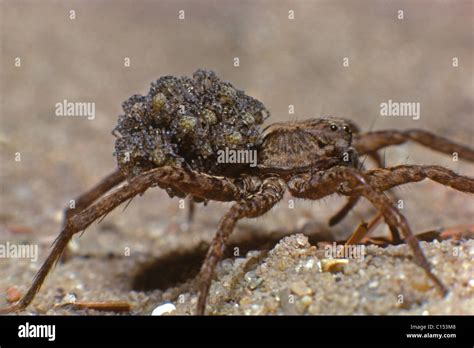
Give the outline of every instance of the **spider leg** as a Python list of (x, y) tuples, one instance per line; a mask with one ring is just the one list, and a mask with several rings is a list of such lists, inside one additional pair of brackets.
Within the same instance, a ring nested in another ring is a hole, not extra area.
[[(427, 131), (414, 129), (404, 131), (392, 130), (369, 132), (364, 134), (356, 133), (354, 136), (354, 146), (357, 150), (359, 154), (366, 154), (371, 157), (378, 163), (379, 167), (384, 167), (381, 163), (380, 157), (378, 156), (377, 151), (385, 147), (392, 145), (398, 145), (404, 143), (409, 140), (414, 141), (427, 147), (439, 152), (449, 154), (457, 153), (460, 158), (470, 161), (474, 161), (474, 149), (468, 147), (464, 145), (458, 144), (440, 136), (435, 135)], [(350, 210), (349, 207), (344, 207), (334, 218), (336, 222), (341, 220)], [(393, 241), (400, 242), (400, 236), (398, 232), (394, 227), (390, 226)], [(450, 172), (447, 176), (456, 177), (456, 174)], [(434, 171), (428, 170), (424, 173), (433, 174)], [(460, 191), (471, 192), (473, 191), (465, 190), (459, 187)], [(408, 182), (417, 181), (412, 178)], [(416, 176), (416, 170), (411, 172)], [(395, 194), (392, 198), (396, 199)], [(443, 177), (445, 174), (441, 174)]]
[(83, 231), (96, 220), (107, 214), (122, 203), (144, 192), (158, 183), (176, 187), (185, 192), (198, 196), (220, 201), (232, 201), (240, 198), (240, 191), (234, 184), (227, 180), (207, 175), (167, 166), (151, 170), (134, 178), (127, 184), (119, 188), (78, 213), (68, 216), (61, 232), (53, 244), (51, 252), (35, 276), (33, 283), (23, 298), (16, 304), (6, 308), (0, 309), (0, 313), (7, 313), (24, 309), (31, 303), (51, 269), (56, 264), (68, 243), (74, 234)]
[[(68, 218), (82, 211), (89, 206), (96, 200), (114, 187), (118, 185), (126, 179), (118, 169), (108, 175), (104, 178), (96, 185), (86, 192), (74, 199), (74, 209), (69, 206), (64, 209), (63, 219), (62, 226), (64, 227)], [(66, 248), (61, 257), (61, 262), (65, 262), (70, 256), (68, 250)]]
[(280, 179), (274, 178), (269, 178), (264, 180), (260, 189), (258, 192), (235, 203), (220, 221), (218, 227), (216, 235), (213, 240), (207, 254), (199, 275), (199, 296), (197, 306), (197, 315), (204, 315), (205, 311), (206, 302), (214, 273), (217, 264), (222, 257), (227, 241), (231, 234), (238, 220), (245, 218), (251, 218), (261, 216), (272, 208), (276, 203), (282, 199), (286, 186)]
[[(448, 169), (438, 166), (402, 165), (388, 168), (380, 168), (367, 171), (364, 173), (369, 181), (371, 186), (381, 191), (385, 191), (397, 186), (413, 182), (418, 182), (427, 178), (460, 191), (465, 192), (474, 193), (474, 179), (469, 177), (460, 175)], [(337, 223), (353, 208), (359, 197), (353, 195), (342, 209), (329, 220), (330, 227)], [(392, 232), (392, 239), (397, 244), (400, 240), (398, 232), (393, 226), (389, 226)]]
[[(337, 224), (344, 219), (347, 215), (356, 205), (360, 198), (359, 196), (354, 196), (349, 198), (344, 206), (335, 214), (330, 218), (329, 222), (329, 226), (333, 226)], [(377, 167), (383, 168), (384, 164), (379, 154), (376, 151), (367, 153), (367, 155), (379, 166)], [(394, 226), (389, 226), (390, 231), (392, 236), (392, 242), (395, 244), (399, 244), (402, 240), (400, 236), (399, 232)], [(391, 193), (391, 198), (394, 200), (398, 200), (397, 196), (393, 193)], [(360, 225), (354, 233), (360, 230), (361, 226)]]
[[(356, 244), (360, 242), (374, 230), (376, 226), (380, 223), (383, 218), (383, 214), (379, 212), (367, 223), (363, 221), (358, 225), (354, 231), (350, 236), (344, 244), (347, 245)], [(388, 225), (391, 232), (392, 238), (390, 242), (392, 244), (399, 244), (404, 243), (400, 236), (398, 230), (392, 226)]]
[[(333, 226), (337, 224), (346, 217), (349, 212), (353, 209), (359, 200), (361, 196), (351, 196), (347, 201), (345, 205), (335, 214), (329, 219), (329, 226)], [(401, 243), (402, 240), (399, 233), (398, 229), (392, 226), (389, 226), (390, 231), (392, 236), (392, 243), (397, 244)], [(392, 193), (391, 195), (393, 200), (397, 200), (396, 194)], [(360, 230), (361, 226), (359, 226), (354, 233)]]
[(347, 215), (355, 206), (358, 202), (360, 198), (359, 196), (352, 196), (354, 197), (349, 197), (345, 205), (335, 214), (330, 218), (328, 222), (329, 226), (333, 226), (337, 224), (344, 219)]
[(371, 186), (370, 181), (365, 175), (350, 167), (334, 167), (326, 172), (317, 173), (308, 180), (300, 177), (296, 177), (289, 182), (288, 186), (291, 194), (296, 197), (311, 199), (319, 199), (329, 194), (337, 192), (347, 195), (358, 195), (363, 196), (371, 202), (383, 215), (387, 224), (400, 230), (406, 242), (412, 250), (416, 264), (422, 268), (430, 279), (434, 282), (443, 295), (447, 294), (447, 290), (443, 283), (431, 272), (431, 267), (419, 245), (418, 241), (411, 230), (405, 218), (393, 205), (390, 199), (376, 187)]
[(66, 222), (67, 218), (71, 216), (80, 212), (89, 206), (96, 200), (103, 195), (108, 191), (125, 180), (125, 178), (122, 173), (118, 169), (108, 175), (104, 178), (95, 186), (88, 191), (82, 194), (75, 199), (75, 207), (71, 208), (67, 207), (64, 211), (64, 223)]
[[(394, 187), (408, 183), (421, 181), (427, 178), (462, 192), (474, 193), (474, 179), (469, 177), (460, 175), (448, 169), (438, 166), (401, 165), (396, 167), (373, 169), (364, 173), (371, 186), (381, 191), (385, 191)], [(396, 239), (392, 231), (392, 242), (399, 243), (400, 239)], [(355, 238), (355, 234), (361, 230), (358, 228), (350, 238)], [(391, 231), (393, 227), (389, 226)]]
[(193, 222), (194, 218), (196, 205), (194, 201), (190, 196), (188, 199), (188, 204), (186, 220), (187, 224), (189, 225)]
[(439, 152), (451, 155), (456, 152), (460, 158), (470, 161), (474, 161), (474, 149), (468, 147), (464, 145), (458, 144), (440, 136), (438, 136), (423, 130), (414, 129), (405, 131), (391, 130), (370, 132), (362, 134), (355, 134), (353, 144), (359, 154), (359, 155), (373, 153), (382, 148), (393, 145), (398, 145), (404, 143), (409, 140), (414, 141), (427, 147)]
[[(359, 200), (360, 197), (354, 196), (349, 198), (344, 206), (335, 214), (330, 218), (329, 222), (329, 226), (333, 226), (337, 224), (344, 219), (347, 215), (355, 206)], [(370, 152), (366, 154), (369, 157), (376, 163), (378, 167), (384, 167), (383, 161), (378, 153), (375, 150), (374, 152)], [(361, 169), (362, 169), (363, 164), (362, 162)]]
[(364, 173), (371, 186), (381, 191), (385, 191), (397, 186), (413, 182), (418, 182), (427, 178), (437, 182), (443, 185), (451, 187), (462, 192), (474, 193), (474, 178), (460, 175), (446, 168), (440, 166), (426, 165), (401, 165), (393, 167), (376, 169), (370, 170)]
[(27, 307), (34, 298), (44, 281), (47, 275), (60, 258), (65, 248), (74, 234), (84, 230), (94, 221), (106, 214), (125, 201), (138, 194), (146, 190), (152, 183), (151, 181), (135, 180), (134, 181), (103, 198), (87, 208), (76, 214), (71, 214), (67, 217), (61, 232), (54, 242), (50, 253), (37, 273), (34, 278), (33, 283), (27, 292), (18, 303), (5, 309), (0, 310), (0, 313), (6, 313), (21, 310)]
[(383, 217), (383, 213), (378, 213), (376, 216), (371, 219), (368, 223), (364, 222), (364, 221), (360, 223), (356, 229), (351, 235), (349, 239), (345, 242), (345, 245), (350, 245), (359, 243), (376, 227)]
[[(347, 215), (356, 205), (361, 197), (355, 196), (349, 198), (344, 206), (335, 214), (329, 219), (329, 226), (333, 226), (337, 224), (344, 219)], [(376, 163), (378, 167), (384, 167), (383, 162), (379, 154), (375, 150), (374, 152), (370, 152), (366, 154), (369, 157)], [(362, 162), (361, 168), (364, 166)]]

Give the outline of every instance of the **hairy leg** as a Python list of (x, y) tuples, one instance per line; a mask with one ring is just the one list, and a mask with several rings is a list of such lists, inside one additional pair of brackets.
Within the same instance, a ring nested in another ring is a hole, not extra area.
[(229, 181), (220, 178), (172, 167), (162, 167), (151, 170), (136, 177), (127, 184), (119, 188), (78, 213), (68, 217), (63, 227), (62, 231), (53, 244), (51, 252), (37, 273), (31, 286), (26, 294), (17, 304), (4, 309), (0, 309), (0, 313), (6, 313), (23, 309), (29, 305), (39, 290), (51, 268), (56, 264), (68, 243), (74, 234), (83, 231), (93, 222), (107, 214), (120, 204), (144, 192), (158, 183), (174, 186), (185, 192), (201, 197), (210, 197), (215, 200), (222, 201), (232, 201), (240, 198), (240, 190)]
[(397, 186), (409, 183), (421, 181), (428, 178), (443, 185), (451, 187), (459, 191), (471, 193), (474, 193), (474, 178), (460, 175), (446, 168), (440, 166), (424, 165), (401, 165), (399, 166), (370, 170), (364, 173), (371, 186), (381, 191), (385, 191)]
[(217, 233), (212, 242), (200, 272), (199, 276), (199, 295), (197, 307), (197, 315), (204, 315), (207, 298), (214, 273), (217, 264), (222, 257), (227, 241), (239, 219), (257, 217), (269, 211), (276, 203), (282, 199), (286, 186), (280, 179), (274, 178), (269, 178), (264, 180), (259, 191), (252, 195), (235, 203), (219, 222)]
[[(427, 178), (442, 184), (463, 192), (474, 193), (474, 179), (466, 176), (460, 175), (450, 170), (440, 166), (401, 165), (388, 168), (380, 168), (367, 171), (364, 173), (371, 186), (381, 191), (385, 191), (397, 186), (409, 183), (422, 181)], [(348, 203), (336, 214), (330, 220), (331, 226), (337, 223), (350, 211), (359, 198), (355, 196), (349, 198)], [(395, 243), (399, 242), (398, 231), (394, 230), (394, 227), (390, 226), (392, 233), (392, 239)], [(356, 231), (360, 231), (358, 228)]]
[[(347, 215), (357, 204), (360, 198), (360, 197), (355, 196), (353, 197), (349, 197), (345, 205), (335, 214), (330, 218), (329, 222), (329, 226), (333, 226), (337, 224), (344, 219)], [(381, 168), (385, 166), (379, 154), (375, 150), (374, 152), (370, 152), (366, 154), (369, 157), (375, 162), (377, 166)], [(364, 163), (362, 162), (359, 169), (363, 168)]]
[[(474, 161), (474, 149), (464, 145), (458, 144), (442, 137), (423, 130), (414, 129), (405, 131), (391, 130), (370, 132), (363, 134), (355, 133), (353, 142), (354, 146), (360, 155), (365, 154), (371, 157), (378, 163), (379, 167), (384, 167), (381, 163), (380, 157), (377, 155), (377, 151), (387, 146), (403, 144), (407, 141), (414, 141), (427, 147), (439, 152), (452, 155), (453, 153), (457, 153), (459, 158), (470, 161)], [(349, 201), (346, 206), (334, 217), (336, 223), (341, 220), (352, 208)], [(398, 231), (390, 226), (393, 241), (400, 241), (400, 237)]]
[[(333, 226), (340, 222), (355, 206), (359, 200), (361, 196), (353, 196), (348, 199), (346, 204), (335, 214), (330, 218), (329, 222), (329, 226)], [(398, 244), (402, 242), (398, 229), (392, 226), (389, 226), (392, 238), (391, 242), (394, 244)], [(359, 237), (364, 225), (359, 225), (348, 240), (348, 244), (352, 240)], [(374, 221), (373, 223), (369, 223), (369, 226), (375, 226), (381, 218), (381, 215), (377, 215), (372, 221)], [(372, 228), (368, 228), (366, 233), (369, 233)], [(396, 199), (396, 196), (392, 194), (392, 199)], [(364, 236), (360, 237), (363, 238)]]
[[(110, 190), (121, 183), (126, 179), (118, 169), (108, 175), (104, 178), (96, 185), (89, 190), (74, 199), (74, 209), (69, 206), (64, 209), (64, 215), (62, 225), (64, 227), (68, 218), (82, 211), (86, 208), (90, 206), (92, 203), (105, 194)], [(61, 258), (61, 262), (65, 262), (70, 256), (67, 247), (62, 254)]]
[[(370, 132), (363, 134), (355, 133), (353, 143), (359, 155), (365, 154), (369, 156), (377, 163), (379, 167), (383, 167), (381, 159), (377, 151), (385, 147), (393, 145), (398, 145), (410, 140), (414, 141), (434, 150), (451, 155), (456, 152), (460, 158), (470, 161), (474, 161), (474, 150), (466, 146), (452, 142), (451, 140), (438, 136), (426, 131), (413, 129), (404, 131), (392, 130)], [(351, 209), (355, 206), (354, 200), (348, 202), (330, 221), (330, 225), (334, 225), (343, 219)]]
[[(329, 222), (329, 226), (333, 226), (337, 224), (345, 218), (352, 209), (356, 206), (358, 201), (359, 201), (360, 197), (354, 196), (349, 198), (344, 206), (335, 214), (330, 218)], [(375, 151), (376, 152), (370, 152), (366, 154), (376, 163), (379, 168), (384, 168), (385, 166), (383, 161), (379, 154)], [(399, 233), (397, 229), (391, 226), (389, 226), (390, 231), (392, 236), (392, 242), (397, 244), (401, 242), (401, 238)], [(391, 193), (391, 198), (394, 200), (399, 200), (394, 193)], [(360, 169), (363, 169), (362, 165)], [(356, 229), (360, 231), (360, 228)]]
[(464, 145), (458, 144), (447, 139), (422, 130), (413, 129), (404, 131), (392, 130), (370, 132), (363, 134), (358, 134), (354, 136), (353, 145), (358, 150), (359, 155), (373, 153), (385, 147), (393, 145), (398, 145), (410, 140), (418, 143), (439, 152), (452, 155), (453, 153), (457, 153), (460, 159), (471, 161), (474, 161), (474, 149), (468, 147)]
[[(369, 181), (371, 186), (381, 191), (385, 191), (397, 186), (414, 182), (418, 182), (427, 178), (460, 191), (465, 192), (474, 193), (474, 179), (466, 176), (460, 175), (450, 170), (440, 166), (402, 165), (388, 168), (380, 168), (367, 171), (364, 174)], [(350, 211), (357, 201), (359, 197), (350, 197), (347, 204), (336, 214), (330, 220), (331, 226), (337, 223)], [(392, 238), (395, 242), (399, 238), (393, 238), (398, 235), (398, 231), (392, 231)]]
[(79, 196), (75, 200), (75, 207), (71, 208), (67, 207), (64, 211), (64, 224), (67, 218), (71, 216), (80, 212), (89, 206), (96, 200), (107, 192), (111, 189), (119, 184), (125, 180), (125, 178), (122, 173), (118, 170), (117, 170), (112, 173), (108, 175), (104, 178), (95, 186), (89, 190)]
[(335, 167), (329, 171), (313, 175), (309, 180), (300, 178), (294, 178), (288, 185), (291, 194), (297, 197), (311, 199), (319, 199), (329, 194), (336, 192), (346, 195), (359, 195), (364, 197), (370, 201), (383, 215), (387, 224), (401, 231), (402, 235), (414, 254), (414, 260), (425, 272), (443, 294), (447, 294), (447, 289), (439, 279), (432, 273), (430, 265), (420, 247), (418, 241), (412, 232), (405, 218), (393, 205), (391, 201), (386, 195), (370, 185), (370, 181), (364, 175), (353, 168), (345, 167)]

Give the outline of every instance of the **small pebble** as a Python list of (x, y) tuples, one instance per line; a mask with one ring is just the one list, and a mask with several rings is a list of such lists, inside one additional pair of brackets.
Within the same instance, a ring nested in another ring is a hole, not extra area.
[(77, 301), (77, 297), (76, 294), (72, 293), (68, 293), (64, 298), (64, 301), (67, 303), (73, 303)]
[(304, 266), (306, 269), (310, 269), (314, 267), (314, 259), (309, 259), (311, 260), (308, 260)]
[(239, 303), (241, 306), (245, 306), (250, 304), (252, 302), (252, 298), (248, 296), (244, 296), (244, 297), (240, 299)]
[(413, 288), (421, 292), (425, 292), (431, 289), (432, 286), (429, 283), (421, 281), (412, 281), (411, 284)]
[(292, 283), (290, 286), (290, 290), (295, 294), (301, 296), (309, 295), (313, 292), (311, 288), (308, 287), (304, 281), (299, 281)]
[(304, 247), (309, 246), (308, 238), (305, 236), (301, 234), (298, 234), (296, 237), (296, 241), (299, 246)]
[(280, 271), (284, 271), (286, 268), (286, 262), (283, 260), (279, 260), (277, 264), (277, 269)]
[(10, 287), (6, 290), (7, 296), (6, 294), (7, 300), (7, 301), (12, 303), (17, 301), (20, 300), (21, 296), (20, 292), (14, 287)]
[(62, 214), (64, 214), (63, 210), (59, 210), (55, 211), (53, 215), (53, 219), (54, 221), (60, 223), (58, 222), (62, 222), (64, 215)]
[(77, 253), (79, 251), (80, 247), (79, 242), (76, 238), (72, 238), (68, 244), (67, 247), (67, 252), (73, 254)]
[(312, 304), (312, 298), (309, 296), (305, 296), (301, 299), (301, 303), (306, 306), (310, 306), (308, 305)]
[(279, 307), (279, 301), (275, 298), (271, 297), (266, 301), (264, 303), (264, 307), (266, 310), (268, 314), (272, 314), (276, 312), (276, 311)]
[(344, 268), (344, 266), (348, 264), (350, 260), (344, 259), (322, 259), (319, 263), (319, 267), (322, 272), (329, 272), (333, 273), (342, 272)]
[(152, 313), (152, 316), (159, 316), (173, 312), (177, 308), (171, 303), (165, 303), (155, 308)]
[(263, 281), (263, 279), (256, 276), (255, 271), (250, 271), (246, 273), (244, 277), (248, 284), (248, 287), (253, 290), (257, 288)]
[(296, 310), (299, 314), (304, 314), (309, 305), (312, 303), (312, 298), (309, 296), (304, 296), (301, 300), (297, 301), (295, 306)]
[(369, 283), (368, 287), (374, 289), (372, 288), (377, 288), (379, 284), (377, 281), (372, 281), (374, 282)]
[(307, 312), (312, 315), (316, 315), (321, 314), (321, 312), (317, 304), (315, 302), (308, 307)]

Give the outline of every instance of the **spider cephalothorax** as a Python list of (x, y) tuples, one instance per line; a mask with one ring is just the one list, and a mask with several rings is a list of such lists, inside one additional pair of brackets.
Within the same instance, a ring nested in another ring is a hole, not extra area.
[[(459, 158), (474, 162), (474, 150), (422, 130), (392, 130), (361, 133), (351, 121), (334, 118), (321, 118), (272, 124), (262, 132), (259, 127), (268, 113), (261, 103), (236, 90), (228, 83), (221, 82), (212, 72), (197, 71), (192, 79), (167, 77), (159, 79), (152, 87), (147, 97), (133, 96), (124, 105), (124, 112), (115, 131), (117, 135), (116, 152), (119, 168), (90, 190), (77, 198), (74, 209), (66, 209), (63, 230), (55, 242), (52, 251), (37, 274), (31, 287), (19, 303), (4, 310), (6, 312), (23, 309), (31, 302), (49, 272), (74, 234), (83, 231), (96, 220), (101, 219), (119, 205), (155, 186), (166, 189), (171, 194), (187, 195), (198, 201), (211, 200), (234, 203), (220, 221), (200, 273), (197, 313), (204, 314), (208, 292), (216, 266), (222, 256), (228, 239), (239, 219), (262, 216), (280, 201), (287, 190), (293, 197), (314, 200), (336, 193), (349, 196), (348, 202), (330, 221), (331, 226), (341, 220), (354, 206), (360, 197), (366, 198), (378, 211), (390, 228), (394, 237), (398, 237), (398, 231), (412, 249), (415, 261), (444, 295), (448, 290), (433, 272), (405, 218), (384, 192), (394, 187), (427, 178), (460, 191), (474, 193), (474, 179), (460, 175), (440, 166), (402, 165), (383, 169), (377, 151), (387, 146), (400, 144), (410, 139), (445, 154), (456, 153)], [(258, 165), (229, 166), (216, 163), (216, 152), (225, 148), (257, 151)], [(358, 164), (358, 155), (368, 155), (381, 167), (367, 171)]]
[(352, 128), (348, 121), (336, 118), (321, 118), (302, 121), (296, 121), (272, 124), (265, 129), (263, 134), (264, 140), (258, 151), (258, 171), (262, 173), (273, 173), (286, 177), (303, 172), (324, 170), (337, 165), (346, 165), (355, 167), (357, 163), (357, 153), (351, 145), (352, 139)]

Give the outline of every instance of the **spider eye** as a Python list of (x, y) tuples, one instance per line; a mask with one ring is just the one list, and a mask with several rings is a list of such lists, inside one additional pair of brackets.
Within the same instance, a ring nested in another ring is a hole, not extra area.
[(352, 133), (350, 127), (349, 128), (346, 124), (344, 127), (343, 125), (343, 130), (349, 134), (351, 134)]
[(336, 131), (338, 129), (337, 125), (333, 124), (332, 125), (331, 123), (330, 128), (332, 131)]

